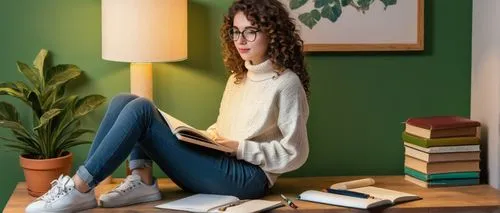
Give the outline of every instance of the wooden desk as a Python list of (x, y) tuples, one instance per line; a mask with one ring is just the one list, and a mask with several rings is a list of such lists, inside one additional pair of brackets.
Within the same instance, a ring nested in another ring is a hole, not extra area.
[[(411, 213), (420, 212), (432, 213), (437, 212), (465, 212), (469, 213), (476, 212), (491, 212), (500, 213), (500, 191), (494, 189), (487, 185), (480, 185), (461, 187), (433, 188), (429, 189), (423, 188), (408, 182), (401, 176), (373, 176), (376, 182), (375, 186), (416, 194), (424, 198), (421, 200), (398, 204), (394, 206), (377, 209), (373, 209), (369, 212), (407, 212)], [(291, 198), (296, 197), (299, 193), (309, 189), (318, 189), (325, 188), (336, 182), (347, 181), (366, 177), (319, 177), (297, 178), (280, 178), (277, 183), (272, 189), (272, 193), (264, 198), (268, 200), (281, 200), (278, 194), (282, 193)], [(191, 195), (182, 191), (168, 179), (161, 179), (159, 182), (163, 197), (162, 201), (148, 203), (113, 209), (99, 208), (93, 209), (85, 212), (120, 212), (167, 212), (166, 210), (156, 209), (153, 206), (169, 201)], [(271, 212), (365, 212), (367, 211), (293, 200), (299, 206), (299, 210), (294, 210), (288, 207), (284, 207), (277, 209)], [(16, 187), (3, 212), (7, 213), (16, 212), (24, 212), (24, 209), (34, 198), (28, 195), (26, 188), (25, 183), (21, 182)], [(96, 191), (97, 197), (102, 193), (110, 190), (115, 187), (118, 183), (99, 186)]]

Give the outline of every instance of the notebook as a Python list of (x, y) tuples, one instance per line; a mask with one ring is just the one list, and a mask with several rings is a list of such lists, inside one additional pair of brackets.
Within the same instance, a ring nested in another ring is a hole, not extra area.
[(157, 208), (165, 209), (186, 211), (193, 212), (213, 212), (236, 213), (241, 213), (262, 212), (277, 208), (284, 206), (284, 204), (280, 201), (256, 200), (241, 200), (234, 196), (223, 195), (207, 194), (196, 194), (191, 196), (180, 199), (163, 204), (155, 206)]
[(393, 205), (401, 202), (410, 201), (414, 200), (421, 199), (419, 196), (412, 194), (370, 186), (366, 187), (351, 189), (349, 190), (352, 191), (359, 192), (371, 195), (376, 198), (360, 198), (342, 195), (335, 194), (326, 192), (314, 190), (309, 190), (304, 192), (299, 195), (299, 199), (304, 201), (308, 201), (326, 204), (348, 207), (362, 209), (367, 209), (380, 206), (387, 205)]
[(338, 189), (367, 194), (374, 198), (361, 198), (315, 190), (309, 190), (302, 193), (297, 197), (301, 200), (346, 207), (362, 209), (367, 209), (385, 205), (392, 205), (403, 202), (421, 199), (418, 195), (397, 191), (371, 186), (376, 182), (370, 178), (357, 180), (333, 184), (329, 189)]

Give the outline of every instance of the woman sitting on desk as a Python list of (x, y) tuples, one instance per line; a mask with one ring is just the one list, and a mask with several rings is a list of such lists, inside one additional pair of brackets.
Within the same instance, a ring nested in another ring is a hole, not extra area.
[(216, 137), (217, 142), (232, 149), (234, 156), (230, 156), (221, 152), (190, 144), (179, 142), (163, 119), (156, 106), (148, 100), (132, 95), (120, 95), (113, 98), (99, 128), (86, 160), (73, 177), (64, 176), (55, 181), (49, 191), (27, 207), (26, 212), (51, 212), (60, 211), (69, 212), (93, 208), (97, 206), (94, 189), (97, 184), (112, 173), (130, 154), (130, 168), (133, 172), (118, 187), (99, 198), (102, 207), (115, 207), (162, 199), (157, 184), (151, 173), (152, 161), (156, 162), (172, 181), (185, 191), (236, 196), (242, 199), (257, 198), (264, 196), (273, 185), (280, 174), (295, 170), (305, 163), (309, 152), (306, 125), (309, 113), (308, 104), (309, 78), (304, 65), (303, 44), (287, 11), (278, 0), (238, 0), (230, 7), (221, 30), (223, 46), (224, 63), (231, 72), (223, 95), (217, 120), (207, 131)]

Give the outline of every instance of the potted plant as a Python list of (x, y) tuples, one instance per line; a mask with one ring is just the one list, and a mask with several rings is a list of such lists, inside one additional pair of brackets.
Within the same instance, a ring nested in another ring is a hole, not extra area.
[(10, 129), (12, 137), (0, 137), (6, 148), (20, 152), (20, 163), (23, 168), (29, 194), (33, 196), (40, 196), (50, 188), (50, 182), (62, 174), (68, 174), (72, 164), (72, 153), (68, 149), (78, 145), (92, 143), (80, 138), (84, 134), (93, 133), (93, 130), (81, 128), (81, 119), (106, 101), (104, 96), (94, 94), (83, 97), (66, 94), (66, 84), (81, 75), (82, 70), (73, 64), (62, 64), (54, 66), (47, 66), (44, 62), (48, 53), (46, 49), (41, 49), (31, 67), (24, 63), (17, 62), (18, 70), (29, 80), (30, 86), (22, 81), (0, 83), (0, 95), (5, 95), (13, 97), (28, 105), (32, 112), (32, 122), (27, 125), (21, 122), (18, 111), (12, 104), (0, 100), (0, 127)]

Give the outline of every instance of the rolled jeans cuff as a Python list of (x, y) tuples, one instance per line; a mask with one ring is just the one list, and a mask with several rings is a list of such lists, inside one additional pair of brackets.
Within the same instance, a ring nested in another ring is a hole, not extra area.
[(129, 169), (132, 170), (140, 168), (145, 168), (152, 167), (152, 160), (139, 159), (129, 160)]
[(89, 172), (83, 165), (81, 166), (80, 166), (76, 173), (80, 178), (81, 179), (86, 183), (89, 188), (93, 188), (98, 184), (96, 183), (95, 183), (93, 175), (89, 173)]

